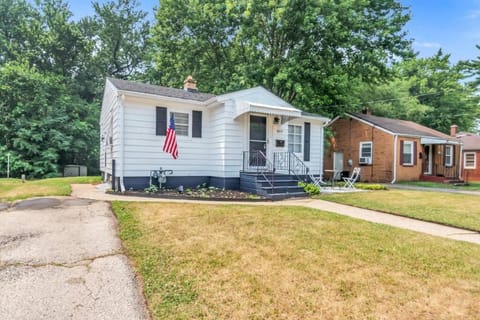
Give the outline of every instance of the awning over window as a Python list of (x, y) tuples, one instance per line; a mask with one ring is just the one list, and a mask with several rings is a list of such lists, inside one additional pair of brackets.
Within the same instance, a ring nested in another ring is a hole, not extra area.
[(421, 140), (421, 144), (423, 145), (427, 145), (429, 144), (434, 145), (453, 144), (462, 144), (458, 141), (454, 140), (443, 139), (439, 138), (428, 137), (422, 137)]
[(235, 119), (242, 115), (246, 113), (257, 113), (269, 115), (280, 116), (287, 118), (297, 118), (302, 116), (301, 111), (292, 107), (276, 106), (264, 104), (248, 102), (249, 101), (242, 101), (237, 103), (236, 110)]

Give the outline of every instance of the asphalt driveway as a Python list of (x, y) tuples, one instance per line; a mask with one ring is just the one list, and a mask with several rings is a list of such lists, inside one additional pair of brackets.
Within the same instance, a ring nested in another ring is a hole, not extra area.
[(0, 319), (148, 319), (149, 317), (139, 283), (127, 258), (123, 253), (120, 240), (118, 239), (116, 222), (107, 202), (65, 197), (63, 198), (43, 198), (22, 201), (9, 208), (0, 208)]

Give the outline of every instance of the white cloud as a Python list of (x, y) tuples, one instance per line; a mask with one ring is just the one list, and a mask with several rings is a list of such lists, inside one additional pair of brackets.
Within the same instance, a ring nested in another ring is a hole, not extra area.
[(443, 46), (439, 43), (435, 42), (420, 42), (416, 41), (412, 44), (417, 47), (428, 48), (440, 48)]
[(470, 19), (475, 19), (480, 18), (480, 10), (474, 10), (470, 11), (467, 15), (467, 18)]

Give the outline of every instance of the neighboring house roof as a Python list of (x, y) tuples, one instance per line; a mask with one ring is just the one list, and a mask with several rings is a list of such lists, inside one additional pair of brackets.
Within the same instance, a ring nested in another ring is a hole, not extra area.
[(458, 139), (438, 131), (416, 123), (411, 121), (380, 117), (371, 115), (363, 114), (346, 114), (349, 116), (361, 120), (375, 126), (382, 128), (387, 131), (393, 134), (409, 136), (417, 136), (423, 138), (430, 138), (446, 140), (446, 141), (459, 143)]
[(470, 133), (461, 133), (457, 135), (457, 138), (461, 140), (463, 143), (463, 149), (464, 151), (475, 150), (480, 150), (480, 136)]
[(197, 101), (204, 102), (216, 96), (207, 93), (193, 92), (188, 91), (181, 89), (171, 88), (155, 85), (112, 78), (107, 79), (118, 89), (124, 91), (136, 92), (141, 93), (164, 96), (174, 98)]

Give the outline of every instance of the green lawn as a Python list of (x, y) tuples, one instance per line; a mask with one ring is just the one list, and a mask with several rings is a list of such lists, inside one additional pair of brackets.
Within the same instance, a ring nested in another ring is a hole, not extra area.
[(480, 182), (469, 182), (469, 184), (464, 186), (456, 186), (452, 184), (443, 183), (439, 183), (426, 181), (409, 181), (407, 182), (398, 182), (398, 184), (405, 185), (409, 185), (423, 187), (431, 188), (452, 189), (456, 190), (475, 191), (479, 191), (480, 189)]
[(156, 203), (136, 203), (114, 202), (113, 207), (120, 224), (120, 235), (127, 253), (144, 281), (144, 291), (154, 319), (478, 319), (480, 303), (480, 246), (461, 242), (442, 239), (378, 224), (370, 223), (318, 210), (297, 207)]
[(381, 191), (320, 195), (321, 199), (364, 208), (397, 214), (429, 221), (442, 223), (448, 225), (480, 231), (480, 196), (459, 194), (442, 193), (408, 190), (391, 190), (387, 191)]
[(102, 179), (98, 176), (89, 176), (87, 177), (52, 178), (48, 179), (34, 180), (28, 180), (24, 183), (19, 179), (0, 179), (0, 201), (11, 201), (33, 197), (42, 196), (63, 196), (70, 195), (71, 191), (70, 183), (99, 183)]

